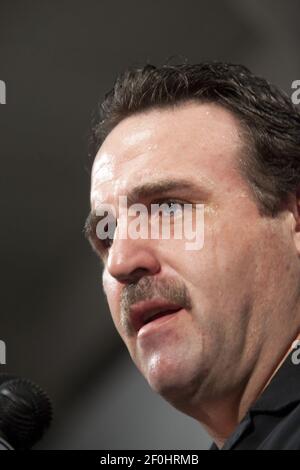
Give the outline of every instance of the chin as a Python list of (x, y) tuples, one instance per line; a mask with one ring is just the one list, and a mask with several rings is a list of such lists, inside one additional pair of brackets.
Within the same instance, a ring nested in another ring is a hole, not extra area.
[(186, 361), (180, 361), (178, 357), (177, 358), (165, 357), (155, 353), (141, 369), (142, 372), (152, 389), (169, 401), (173, 401), (188, 396), (195, 388), (195, 378), (199, 371), (192, 370), (193, 368), (189, 367)]

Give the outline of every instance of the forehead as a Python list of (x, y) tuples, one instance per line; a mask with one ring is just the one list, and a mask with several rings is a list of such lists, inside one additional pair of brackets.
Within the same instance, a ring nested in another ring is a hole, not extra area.
[(157, 109), (135, 115), (125, 119), (112, 130), (102, 145), (94, 161), (92, 173), (91, 202), (93, 206), (100, 195), (105, 199), (106, 192), (112, 197), (124, 193), (138, 183), (154, 181), (163, 177), (174, 178), (183, 177), (197, 179), (202, 183), (206, 181), (208, 185), (232, 184), (232, 178), (238, 178), (235, 167), (242, 146), (239, 123), (234, 115), (220, 106), (213, 104), (202, 104), (191, 102), (175, 108)]

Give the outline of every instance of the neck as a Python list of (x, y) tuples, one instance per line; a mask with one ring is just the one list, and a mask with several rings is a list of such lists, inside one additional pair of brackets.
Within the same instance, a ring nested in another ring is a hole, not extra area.
[(222, 448), (224, 444), (243, 418), (251, 406), (259, 397), (269, 384), (276, 373), (292, 350), (292, 345), (295, 340), (300, 339), (300, 332), (292, 341), (284, 351), (274, 356), (273, 360), (270, 354), (263, 364), (259, 360), (256, 367), (252, 372), (250, 379), (241, 388), (234, 396), (227, 397), (217, 402), (205, 403), (205, 415), (202, 414), (199, 420), (205, 428), (219, 448)]

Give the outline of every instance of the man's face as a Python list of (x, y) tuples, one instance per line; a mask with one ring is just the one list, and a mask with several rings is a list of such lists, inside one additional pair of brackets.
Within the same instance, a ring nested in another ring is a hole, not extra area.
[[(265, 344), (270, 321), (277, 322), (270, 315), (270, 306), (282, 298), (282, 273), (286, 266), (282, 266), (282, 257), (288, 238), (283, 224), (261, 216), (251, 194), (250, 188), (237, 170), (238, 160), (244, 152), (237, 119), (225, 109), (213, 104), (202, 104), (190, 102), (174, 109), (153, 110), (126, 118), (106, 138), (95, 159), (92, 174), (91, 205), (93, 211), (105, 203), (118, 207), (118, 196), (128, 196), (136, 186), (155, 184), (164, 180), (184, 180), (190, 184), (157, 193), (139, 193), (138, 202), (146, 204), (171, 200), (204, 205), (204, 247), (195, 251), (186, 250), (186, 239), (121, 239), (119, 219), (112, 246), (100, 248), (104, 263), (103, 286), (115, 326), (125, 343), (133, 360), (153, 389), (177, 405), (189, 398), (190, 403), (198, 397), (223, 395), (246, 380)], [(176, 312), (156, 319), (143, 326), (143, 309), (154, 309), (156, 303), (165, 302), (170, 311), (174, 307)]]

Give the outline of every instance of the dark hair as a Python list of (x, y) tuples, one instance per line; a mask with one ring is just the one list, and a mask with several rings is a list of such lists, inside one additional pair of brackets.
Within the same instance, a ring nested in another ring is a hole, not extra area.
[(159, 68), (149, 64), (142, 67), (129, 68), (118, 77), (112, 90), (107, 94), (99, 109), (100, 115), (94, 124), (91, 141), (95, 155), (105, 138), (114, 127), (126, 117), (155, 108), (173, 107), (190, 100), (199, 100), (199, 102), (213, 102), (225, 107), (239, 118), (244, 137), (245, 151), (240, 159), (239, 168), (249, 183), (261, 212), (270, 215), (275, 215), (288, 194), (296, 190), (300, 182), (300, 113), (292, 103), (290, 98), (266, 80), (255, 75), (244, 66), (217, 62), (204, 62), (199, 64), (165, 65)]

